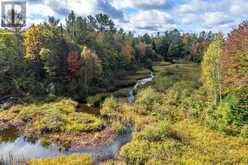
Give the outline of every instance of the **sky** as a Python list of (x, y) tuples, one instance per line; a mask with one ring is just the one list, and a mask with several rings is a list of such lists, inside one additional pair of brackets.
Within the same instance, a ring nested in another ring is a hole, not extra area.
[(54, 16), (58, 18), (63, 22), (65, 22), (65, 16), (72, 10), (74, 10), (76, 14), (82, 16), (93, 15), (99, 13), (104, 13), (109, 15), (114, 21), (117, 27), (121, 27), (125, 30), (135, 32), (139, 34), (149, 32), (147, 33), (164, 32), (176, 28), (183, 32), (199, 32), (204, 30), (207, 31), (220, 32), (228, 33), (240, 23), (248, 18), (248, 0), (27, 0), (27, 22), (29, 25), (33, 23), (38, 23), (47, 19), (48, 16)]

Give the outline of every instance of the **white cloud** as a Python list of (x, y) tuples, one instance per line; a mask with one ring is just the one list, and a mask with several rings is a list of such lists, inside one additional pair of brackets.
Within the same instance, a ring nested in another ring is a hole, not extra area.
[(159, 7), (167, 5), (169, 4), (168, 0), (113, 0), (113, 3), (112, 1), (113, 6), (119, 9), (127, 8), (131, 8), (148, 9), (152, 9), (161, 8)]
[(231, 4), (230, 7), (230, 12), (235, 15), (239, 16), (245, 14), (247, 15), (248, 8), (248, 4), (247, 1), (241, 0), (236, 0), (229, 3)]
[(185, 3), (180, 5), (179, 4), (178, 10), (179, 12), (184, 13), (190, 13), (199, 11), (204, 12), (208, 12), (221, 11), (225, 10), (226, 6), (229, 4), (226, 2), (230, 0), (220, 0), (211, 2), (210, 0), (209, 1), (199, 0), (190, 0)]
[(232, 22), (232, 20), (230, 16), (227, 15), (229, 14), (222, 12), (209, 12), (204, 14), (204, 19), (206, 20), (204, 20), (207, 26), (217, 26), (227, 24), (231, 22)]
[(51, 16), (55, 16), (56, 14), (53, 9), (46, 5), (42, 4), (31, 4), (33, 5), (28, 5), (27, 8), (27, 17), (32, 17), (37, 16), (44, 17)]
[(167, 28), (172, 26), (174, 25), (174, 21), (169, 14), (166, 13), (161, 11), (155, 10), (150, 10), (148, 11), (144, 11), (140, 12), (135, 15), (131, 16), (130, 21), (129, 23), (134, 27), (137, 29), (143, 30), (154, 31)]
[(46, 18), (48, 16), (54, 16), (59, 18), (64, 21), (64, 17), (73, 9), (77, 15), (85, 16), (96, 14), (100, 12), (104, 12), (112, 17), (118, 27), (121, 27), (127, 30), (146, 31), (164, 31), (173, 28), (179, 27), (183, 30), (197, 31), (199, 29), (223, 30), (225, 32), (235, 25), (243, 21), (242, 19), (248, 18), (248, 5), (247, 0), (182, 0), (182, 2), (177, 2), (174, 0), (39, 0), (40, 2), (37, 1), (28, 6), (28, 21), (33, 22), (41, 22), (42, 18)]
[(96, 0), (43, 0), (43, 3), (49, 6), (52, 6), (55, 10), (59, 11), (61, 9), (73, 10), (76, 14), (81, 15), (88, 15), (96, 12), (96, 9), (98, 1)]
[(181, 22), (182, 20), (182, 24), (192, 24), (197, 23), (201, 20), (201, 16), (193, 14), (187, 14), (183, 15)]

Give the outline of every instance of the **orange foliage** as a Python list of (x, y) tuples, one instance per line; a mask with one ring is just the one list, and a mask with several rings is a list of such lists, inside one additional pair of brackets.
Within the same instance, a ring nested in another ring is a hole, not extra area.
[(138, 47), (138, 51), (139, 50), (141, 55), (145, 55), (146, 51), (146, 44), (142, 42), (140, 42), (137, 47)]
[(134, 59), (134, 54), (133, 50), (128, 44), (124, 44), (122, 47), (122, 51), (123, 55), (129, 59), (130, 60)]
[(80, 55), (79, 52), (75, 51), (70, 51), (67, 57), (68, 68), (71, 73), (74, 74), (75, 74), (79, 71), (81, 63), (80, 59)]
[(244, 59), (242, 62), (242, 59), (248, 58), (247, 56), (248, 46), (248, 22), (246, 21), (239, 25), (238, 29), (233, 30), (228, 36), (226, 43), (227, 44), (225, 50), (224, 48), (224, 53), (222, 59), (222, 65), (221, 71), (222, 69), (222, 75), (224, 82), (224, 86), (228, 88), (238, 87), (245, 82), (248, 83), (247, 73), (242, 75), (238, 74), (239, 70), (240, 70), (241, 64), (246, 66)]

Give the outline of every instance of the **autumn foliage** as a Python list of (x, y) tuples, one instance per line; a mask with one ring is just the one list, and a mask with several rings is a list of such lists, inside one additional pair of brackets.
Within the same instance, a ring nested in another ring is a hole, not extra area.
[(44, 37), (42, 35), (42, 27), (38, 25), (33, 25), (32, 27), (25, 32), (24, 37), (24, 45), (26, 49), (26, 52), (24, 56), (27, 59), (36, 62), (40, 61), (40, 59), (39, 54), (41, 49), (43, 45), (43, 39)]
[(80, 59), (80, 55), (79, 52), (75, 51), (70, 51), (67, 57), (68, 69), (72, 74), (76, 74), (77, 72), (78, 71), (79, 71), (81, 63)]
[(224, 86), (228, 89), (240, 87), (246, 85), (248, 82), (248, 76), (247, 72), (248, 62), (248, 21), (241, 23), (238, 28), (238, 29), (233, 30), (228, 36), (226, 43), (226, 48), (224, 49), (224, 53), (222, 59), (222, 71), (224, 83)]
[(146, 44), (142, 42), (140, 42), (137, 47), (141, 55), (145, 55), (146, 51)]

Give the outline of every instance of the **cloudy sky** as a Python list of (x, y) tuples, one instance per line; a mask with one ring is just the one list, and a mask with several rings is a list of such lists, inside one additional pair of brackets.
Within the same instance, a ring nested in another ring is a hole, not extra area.
[(91, 15), (102, 12), (108, 14), (115, 22), (118, 27), (122, 27), (126, 30), (136, 31), (137, 33), (152, 32), (158, 31), (163, 32), (170, 29), (177, 28), (185, 32), (198, 32), (204, 30), (211, 30), (216, 32), (221, 31), (227, 33), (239, 24), (239, 23), (248, 18), (248, 4), (247, 0), (27, 0), (28, 2), (27, 8), (28, 14), (28, 23), (37, 23), (47, 18), (47, 16), (54, 16), (60, 18), (63, 22), (66, 15), (73, 9), (78, 15), (84, 16)]

